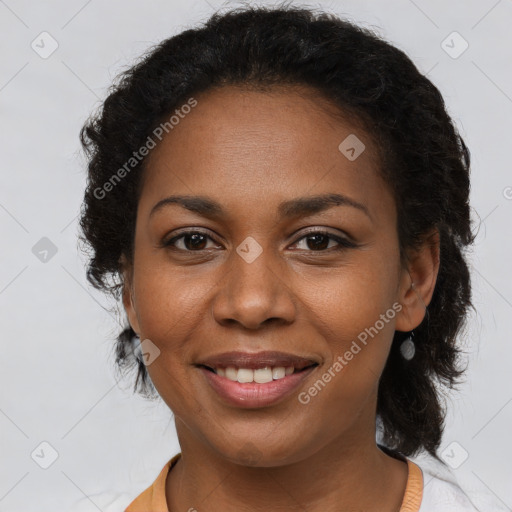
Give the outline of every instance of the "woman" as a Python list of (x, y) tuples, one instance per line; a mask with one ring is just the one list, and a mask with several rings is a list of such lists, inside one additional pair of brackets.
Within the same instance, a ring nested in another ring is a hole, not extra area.
[(181, 452), (170, 459), (153, 484), (132, 501), (125, 512), (268, 510), (419, 512), (476, 510), (460, 488), (436, 478), (425, 485), (424, 471), (409, 458), (422, 450), (437, 458), (445, 416), (439, 395), (441, 386), (453, 387), (459, 378), (457, 337), (471, 303), (470, 280), (464, 252), (473, 241), (468, 201), (470, 154), (446, 111), (440, 93), (403, 52), (364, 29), (330, 15), (282, 5), (277, 8), (246, 8), (212, 16), (203, 27), (187, 30), (161, 43), (122, 76), (98, 113), (84, 127), (80, 137), (89, 157), (88, 182), (81, 219), (82, 239), (94, 249), (87, 273), (91, 284), (122, 299), (129, 323), (117, 340), (117, 361), (121, 368), (139, 367), (135, 389), (149, 396), (160, 395), (174, 414)]

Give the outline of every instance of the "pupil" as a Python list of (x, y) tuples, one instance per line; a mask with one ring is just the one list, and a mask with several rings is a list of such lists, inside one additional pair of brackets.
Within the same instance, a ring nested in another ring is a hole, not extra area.
[(309, 240), (321, 238), (319, 239), (324, 239), (324, 243), (327, 239), (327, 244), (318, 243), (318, 241), (314, 243), (314, 248), (318, 249), (321, 248), (326, 248), (328, 245), (328, 237), (324, 235), (318, 234), (316, 235), (312, 235), (308, 237), (308, 246), (310, 249), (312, 248), (309, 243)]
[[(186, 243), (188, 249), (189, 247), (190, 249), (190, 245), (192, 246), (192, 248), (198, 249), (202, 249), (201, 243), (204, 243), (204, 235), (196, 233), (191, 235), (186, 236), (185, 240), (192, 240), (191, 244)], [(202, 236), (203, 240), (200, 240)]]

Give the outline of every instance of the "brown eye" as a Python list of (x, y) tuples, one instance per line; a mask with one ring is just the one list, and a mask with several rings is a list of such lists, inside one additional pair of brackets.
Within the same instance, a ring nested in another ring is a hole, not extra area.
[(305, 238), (307, 242), (308, 248), (314, 250), (318, 250), (327, 249), (330, 241), (332, 240), (328, 236), (321, 234), (317, 234), (313, 235), (309, 235)]
[[(206, 250), (207, 241), (208, 239), (213, 240), (210, 236), (200, 231), (189, 231), (183, 233), (178, 236), (172, 238), (168, 241), (163, 243), (163, 247), (171, 247), (180, 250), (192, 252)], [(178, 247), (175, 243), (182, 240), (182, 246)]]
[[(338, 236), (326, 231), (312, 231), (299, 239), (295, 244), (297, 244), (303, 240), (306, 240), (306, 249), (315, 252), (324, 252), (331, 249), (338, 250), (342, 250), (346, 248), (354, 248), (358, 245), (345, 238)], [(337, 247), (328, 246), (331, 241), (337, 242)]]

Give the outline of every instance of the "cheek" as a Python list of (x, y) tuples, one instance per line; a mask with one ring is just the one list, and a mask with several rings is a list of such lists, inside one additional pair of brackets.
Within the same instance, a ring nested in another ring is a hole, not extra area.
[(397, 258), (399, 254), (388, 247), (388, 253), (370, 250), (348, 265), (335, 269), (304, 282), (302, 293), (311, 322), (326, 341), (329, 360), (326, 360), (323, 372), (332, 371), (324, 378), (330, 381), (333, 399), (349, 403), (354, 399), (354, 404), (373, 389), (377, 383), (387, 358), (393, 337), (397, 312), (401, 307), (397, 300), (396, 290), (399, 277)]
[(178, 340), (189, 333), (191, 327), (197, 324), (197, 317), (201, 302), (210, 286), (206, 275), (201, 278), (192, 276), (193, 270), (184, 271), (182, 276), (175, 268), (148, 259), (146, 263), (139, 266), (135, 271), (135, 285), (136, 305), (142, 334), (148, 338), (172, 343), (172, 339)]
[[(141, 333), (141, 340), (149, 339), (156, 347), (151, 349), (159, 355), (147, 366), (147, 370), (153, 383), (162, 397), (172, 409), (178, 408), (182, 398), (190, 395), (190, 390), (184, 388), (186, 363), (189, 359), (189, 344), (187, 343), (198, 323), (197, 318), (198, 304), (205, 292), (191, 282), (186, 286), (178, 284), (171, 274), (149, 266), (145, 268), (141, 266), (135, 272), (135, 289), (137, 314)], [(190, 404), (190, 408), (194, 409), (194, 405)]]
[[(394, 257), (372, 251), (365, 254), (361, 253), (348, 264), (300, 280), (300, 293), (306, 306), (320, 326), (324, 326), (327, 338), (342, 350), (346, 342), (356, 338), (362, 331), (374, 325), (381, 315), (386, 313), (396, 301), (399, 275), (398, 264), (394, 265)], [(394, 321), (386, 323), (386, 328), (380, 327), (382, 331), (393, 331)], [(390, 313), (394, 319), (394, 309)]]
[(337, 380), (346, 380), (352, 390), (358, 388), (363, 389), (377, 381), (384, 366), (393, 339), (396, 311), (392, 304), (385, 296), (377, 297), (377, 291), (373, 290), (371, 296), (366, 293), (357, 294), (357, 290), (351, 290), (347, 285), (341, 293), (325, 294), (322, 299), (324, 307), (317, 309), (316, 317), (313, 321), (326, 341), (330, 358), (326, 362), (326, 369), (338, 363), (337, 367), (333, 368), (335, 375), (343, 375)]

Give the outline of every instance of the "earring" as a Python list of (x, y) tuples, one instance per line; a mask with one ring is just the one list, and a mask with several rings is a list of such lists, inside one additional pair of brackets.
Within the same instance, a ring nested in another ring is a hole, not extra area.
[(400, 347), (400, 351), (404, 359), (409, 360), (410, 360), (414, 357), (415, 353), (415, 344), (413, 340), (414, 334), (412, 330), (408, 338), (403, 341)]

